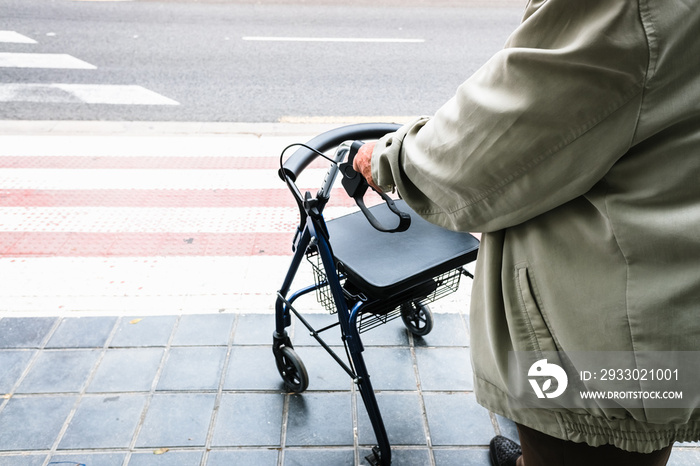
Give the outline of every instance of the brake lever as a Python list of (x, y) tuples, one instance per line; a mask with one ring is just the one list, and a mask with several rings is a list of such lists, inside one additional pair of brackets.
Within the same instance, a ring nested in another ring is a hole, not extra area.
[(364, 143), (360, 141), (354, 141), (351, 145), (349, 150), (347, 162), (339, 164), (339, 168), (343, 177), (341, 181), (348, 195), (353, 199), (372, 226), (379, 231), (388, 233), (401, 232), (406, 231), (410, 226), (411, 222), (411, 218), (409, 214), (401, 211), (397, 208), (394, 202), (389, 196), (382, 192), (377, 191), (372, 188), (372, 190), (378, 193), (392, 213), (399, 217), (399, 223), (397, 227), (393, 228), (387, 228), (382, 225), (365, 205), (364, 200), (364, 196), (368, 188), (371, 188), (364, 177), (353, 168), (353, 160), (359, 149)]

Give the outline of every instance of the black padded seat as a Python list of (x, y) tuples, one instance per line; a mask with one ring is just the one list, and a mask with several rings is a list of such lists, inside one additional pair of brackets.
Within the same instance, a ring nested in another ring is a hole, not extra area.
[[(432, 278), (476, 260), (480, 241), (468, 233), (451, 231), (430, 223), (411, 210), (404, 201), (399, 200), (395, 202), (399, 209), (411, 215), (411, 224), (408, 230), (398, 233), (382, 233), (373, 228), (361, 212), (356, 212), (327, 222), (333, 254), (341, 270), (345, 272), (352, 283), (370, 298), (383, 299), (401, 294), (413, 287), (423, 285)], [(370, 208), (376, 218), (387, 227), (398, 225), (398, 218), (388, 210), (384, 203)]]

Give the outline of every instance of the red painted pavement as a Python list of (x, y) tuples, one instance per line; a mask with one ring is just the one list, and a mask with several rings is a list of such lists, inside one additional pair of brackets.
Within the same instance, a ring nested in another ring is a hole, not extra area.
[[(165, 189), (143, 190), (136, 189), (124, 190), (115, 189), (93, 190), (60, 190), (18, 189), (0, 190), (0, 207), (159, 207), (163, 208), (170, 207), (294, 207), (296, 204), (290, 192), (284, 188), (279, 189), (214, 189), (210, 190), (194, 189)], [(331, 205), (347, 207), (355, 205), (353, 200), (341, 189), (334, 189), (331, 195)], [(369, 194), (367, 200), (368, 205), (372, 205)], [(313, 194), (316, 190), (310, 190)]]
[[(125, 157), (97, 156), (93, 157), (85, 156), (0, 156), (0, 168), (67, 169), (268, 169), (275, 170), (279, 168), (279, 159), (275, 157), (211, 157), (203, 156), (199, 157), (187, 156), (140, 157), (142, 156)], [(316, 160), (307, 168), (328, 168), (328, 162), (324, 160)]]
[(288, 255), (292, 253), (291, 246), (294, 234), (290, 233), (133, 233), (59, 232), (0, 232), (0, 255), (7, 257), (133, 257), (156, 256), (233, 256)]

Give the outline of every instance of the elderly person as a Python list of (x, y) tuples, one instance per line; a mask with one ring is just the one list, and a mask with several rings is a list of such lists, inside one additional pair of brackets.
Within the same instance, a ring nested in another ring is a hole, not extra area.
[(700, 440), (700, 413), (693, 399), (682, 409), (520, 409), (508, 401), (508, 353), (515, 351), (700, 351), (700, 3), (688, 0), (530, 0), (523, 21), (502, 50), (477, 71), (433, 117), (418, 119), (376, 142), (364, 145), (355, 160), (356, 169), (383, 191), (396, 189), (410, 207), (429, 221), (454, 230), (483, 232), (471, 302), (470, 325), (476, 396), (481, 405), (517, 422), (522, 448), (500, 437), (491, 442), (491, 459), (496, 466), (666, 464), (673, 442)]

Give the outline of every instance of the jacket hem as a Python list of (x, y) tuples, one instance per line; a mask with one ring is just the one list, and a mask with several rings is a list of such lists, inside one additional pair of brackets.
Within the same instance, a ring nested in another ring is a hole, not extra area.
[(666, 447), (675, 442), (690, 442), (700, 440), (700, 421), (691, 421), (685, 424), (653, 424), (629, 418), (623, 419), (612, 419), (587, 413), (576, 413), (572, 411), (525, 408), (513, 408), (508, 401), (510, 396), (495, 385), (475, 375), (474, 379), (476, 399), (485, 408), (515, 422), (560, 439), (597, 446), (611, 444), (623, 450), (644, 453), (649, 453)]

